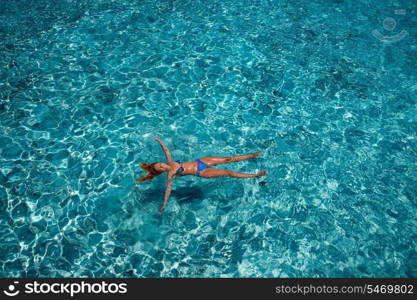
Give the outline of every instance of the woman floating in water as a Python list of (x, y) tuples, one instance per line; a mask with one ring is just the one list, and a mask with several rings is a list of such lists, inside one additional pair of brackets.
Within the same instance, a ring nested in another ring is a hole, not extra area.
[(167, 171), (167, 185), (165, 193), (163, 205), (160, 209), (161, 214), (163, 212), (168, 201), (172, 186), (172, 179), (180, 176), (195, 175), (206, 178), (212, 178), (226, 176), (240, 178), (252, 178), (262, 176), (266, 174), (265, 170), (255, 174), (240, 173), (229, 170), (210, 168), (219, 164), (225, 164), (240, 161), (257, 157), (262, 152), (258, 152), (248, 155), (240, 155), (228, 157), (203, 157), (194, 161), (181, 163), (179, 160), (173, 161), (169, 150), (163, 142), (157, 137), (153, 137), (160, 145), (165, 152), (167, 163), (162, 162), (149, 164), (145, 163), (141, 163), (141, 168), (149, 173), (148, 175), (144, 176), (136, 181), (138, 183), (149, 180)]

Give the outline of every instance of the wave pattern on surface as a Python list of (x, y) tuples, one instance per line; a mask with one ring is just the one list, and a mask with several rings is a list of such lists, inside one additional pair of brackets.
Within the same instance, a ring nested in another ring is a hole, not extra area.
[[(0, 154), (0, 275), (4, 277), (286, 277), (392, 277), (417, 276), (417, 189), (416, 28), (411, 22), (417, 8), (411, 1), (399, 2), (408, 14), (394, 18), (410, 34), (397, 44), (386, 45), (372, 36), (371, 31), (377, 27), (382, 32), (382, 20), (391, 13), (387, 0), (370, 5), (367, 1), (316, 1), (310, 4), (303, 1), (3, 1), (0, 17)], [(159, 136), (170, 148), (175, 159), (189, 160), (208, 155), (228, 156), (264, 151), (257, 159), (225, 166), (245, 173), (268, 169), (268, 176), (257, 179), (220, 179), (182, 178), (175, 181), (172, 196), (163, 217), (157, 214), (165, 188), (165, 177), (135, 186), (134, 180), (142, 175), (137, 163), (164, 160), (163, 153), (152, 139), (153, 134)]]

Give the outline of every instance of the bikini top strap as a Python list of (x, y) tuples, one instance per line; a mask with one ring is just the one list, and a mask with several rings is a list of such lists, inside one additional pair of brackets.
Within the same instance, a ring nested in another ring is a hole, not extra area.
[(180, 166), (177, 170), (176, 174), (179, 176), (183, 176), (182, 172), (184, 169), (182, 166), (181, 162), (179, 161), (181, 160), (176, 160), (176, 162), (180, 164)]

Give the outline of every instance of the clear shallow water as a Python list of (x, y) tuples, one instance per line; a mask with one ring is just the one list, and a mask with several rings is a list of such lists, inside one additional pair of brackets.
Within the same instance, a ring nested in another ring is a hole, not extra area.
[[(0, 245), (0, 276), (59, 277), (65, 276), (126, 277), (397, 277), (417, 276), (417, 117), (416, 100), (417, 82), (416, 3), (412, 1), (261, 1), (9, 1), (0, 3), (0, 231), (2, 238)], [(268, 170), (268, 176), (257, 179), (204, 179), (189, 177), (176, 180), (170, 201), (163, 216), (158, 215), (165, 187), (165, 177), (135, 186), (134, 180), (143, 175), (138, 166), (140, 162), (162, 161), (165, 156), (151, 136), (156, 134), (168, 145), (175, 159), (189, 160), (208, 155), (225, 156), (263, 151), (263, 155), (254, 160), (227, 165), (226, 168), (248, 172)], [(374, 28), (384, 35), (394, 35), (405, 29), (408, 35), (396, 43), (384, 43), (371, 35)], [(386, 17), (395, 18), (398, 26), (391, 32), (382, 26)], [(401, 14), (395, 14), (395, 9), (405, 9)]]

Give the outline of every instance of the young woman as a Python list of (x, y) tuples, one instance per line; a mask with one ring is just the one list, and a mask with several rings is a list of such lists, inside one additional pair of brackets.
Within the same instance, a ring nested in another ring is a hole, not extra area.
[(261, 154), (261, 152), (257, 152), (249, 155), (239, 155), (228, 157), (203, 157), (194, 161), (181, 163), (179, 160), (173, 161), (170, 151), (162, 141), (157, 137), (153, 137), (160, 145), (165, 152), (167, 163), (159, 162), (149, 164), (145, 163), (141, 163), (141, 168), (149, 173), (148, 175), (144, 176), (136, 181), (138, 183), (149, 180), (167, 171), (167, 185), (165, 193), (163, 205), (160, 209), (161, 214), (164, 211), (170, 195), (172, 187), (172, 179), (182, 176), (191, 175), (207, 178), (212, 178), (224, 176), (239, 178), (252, 178), (266, 175), (265, 169), (255, 174), (242, 173), (229, 170), (211, 168), (214, 166), (221, 164), (225, 164), (244, 160), (254, 158)]

